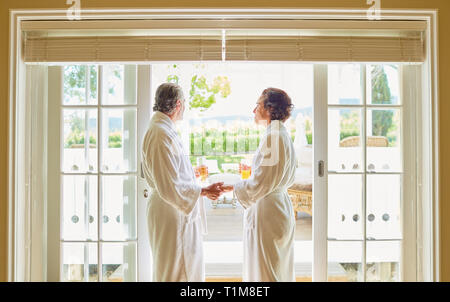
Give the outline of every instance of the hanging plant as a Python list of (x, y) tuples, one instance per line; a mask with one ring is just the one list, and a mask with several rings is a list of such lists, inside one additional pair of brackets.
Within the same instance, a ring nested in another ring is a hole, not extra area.
[[(230, 81), (227, 76), (217, 76), (213, 79), (212, 83), (208, 83), (205, 76), (196, 74), (191, 78), (191, 88), (189, 92), (189, 98), (188, 100), (190, 109), (197, 109), (201, 112), (207, 111), (212, 105), (216, 103), (216, 96), (220, 94), (223, 99), (227, 98), (231, 92)], [(171, 74), (167, 76), (167, 82), (179, 84), (180, 79), (177, 74)], [(176, 64), (169, 66), (170, 67), (177, 68)], [(195, 68), (199, 68), (198, 64)]]

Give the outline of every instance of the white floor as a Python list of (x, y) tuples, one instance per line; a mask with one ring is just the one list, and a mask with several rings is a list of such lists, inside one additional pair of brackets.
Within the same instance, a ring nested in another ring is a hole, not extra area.
[[(204, 241), (204, 257), (205, 263), (242, 263), (243, 259), (243, 246), (242, 241)], [(296, 241), (294, 245), (294, 262), (312, 262), (312, 241)]]
[[(242, 241), (204, 241), (204, 257), (206, 272), (206, 276), (242, 276), (243, 251), (243, 245)], [(362, 242), (354, 242), (350, 241), (342, 242), (338, 242), (330, 241), (328, 248), (328, 276), (342, 276), (347, 274), (341, 264), (346, 263), (362, 263)], [(400, 258), (401, 246), (400, 242), (368, 242), (366, 253), (367, 263), (380, 263), (399, 262)], [(312, 241), (295, 241), (294, 246), (294, 254), (295, 270), (296, 276), (312, 276), (312, 272), (313, 250)]]
[[(211, 241), (207, 242), (204, 242), (204, 248), (205, 272), (207, 277), (241, 277), (242, 275), (243, 249), (242, 242), (216, 242)], [(294, 247), (295, 275), (298, 277), (312, 277), (312, 241), (296, 241)], [(328, 276), (342, 276), (346, 274), (346, 271), (336, 262), (328, 264)]]

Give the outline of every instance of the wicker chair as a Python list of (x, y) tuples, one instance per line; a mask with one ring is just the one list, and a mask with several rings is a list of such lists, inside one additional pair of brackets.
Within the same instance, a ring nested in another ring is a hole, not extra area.
[(312, 216), (312, 184), (295, 184), (288, 188), (288, 193), (293, 204), (294, 216), (296, 220), (298, 212), (303, 212), (307, 213)]
[[(367, 146), (370, 147), (387, 147), (388, 145), (388, 140), (386, 137), (382, 136), (370, 136), (368, 137), (367, 138)], [(339, 142), (339, 146), (342, 147), (355, 147), (360, 146), (360, 136), (351, 136), (343, 139)]]

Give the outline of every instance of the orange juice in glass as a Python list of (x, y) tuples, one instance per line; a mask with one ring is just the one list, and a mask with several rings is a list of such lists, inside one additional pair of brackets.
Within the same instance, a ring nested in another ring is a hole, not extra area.
[(202, 165), (200, 166), (199, 166), (201, 181), (205, 181), (208, 176), (208, 167), (206, 165)]
[(197, 166), (196, 168), (198, 171), (201, 181), (205, 181), (208, 176), (208, 168), (205, 163), (205, 159), (204, 157), (201, 157), (197, 158)]
[(241, 178), (244, 179), (248, 179), (251, 175), (251, 167), (248, 167), (248, 169), (245, 169), (241, 170)]

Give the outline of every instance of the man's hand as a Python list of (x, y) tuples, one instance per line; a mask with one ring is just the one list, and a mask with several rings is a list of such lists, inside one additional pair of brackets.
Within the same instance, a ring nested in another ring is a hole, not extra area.
[(221, 188), (222, 192), (229, 192), (234, 190), (234, 186), (232, 185), (222, 185)]
[(209, 199), (216, 200), (220, 197), (221, 193), (223, 192), (222, 189), (223, 182), (219, 182), (217, 183), (211, 184), (210, 186), (203, 188), (202, 187), (201, 195), (204, 196), (208, 197)]

